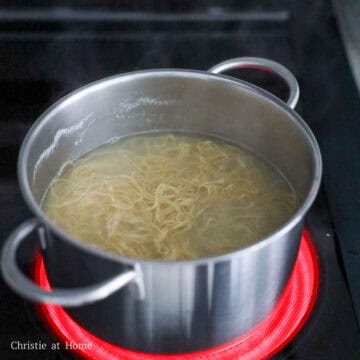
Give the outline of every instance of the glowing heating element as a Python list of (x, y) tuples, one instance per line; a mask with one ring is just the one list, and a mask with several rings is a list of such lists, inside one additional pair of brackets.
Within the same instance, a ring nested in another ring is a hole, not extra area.
[[(95, 336), (79, 325), (71, 318), (61, 306), (49, 304), (37, 305), (40, 316), (53, 333), (65, 344), (75, 344), (72, 351), (84, 359), (129, 360), (188, 360), (193, 359), (204, 360), (208, 359), (217, 360), (258, 360), (267, 359), (279, 351), (295, 337), (309, 317), (317, 297), (319, 277), (319, 269), (316, 252), (311, 240), (309, 233), (305, 230), (303, 234), (298, 257), (291, 277), (278, 302), (272, 311), (260, 324), (241, 336), (227, 343), (208, 349), (191, 353), (171, 355), (142, 353), (120, 347), (107, 342)], [(36, 259), (34, 275), (35, 281), (44, 289), (51, 290), (42, 256), (38, 254)], [(87, 344), (87, 346), (76, 346), (76, 344)]]

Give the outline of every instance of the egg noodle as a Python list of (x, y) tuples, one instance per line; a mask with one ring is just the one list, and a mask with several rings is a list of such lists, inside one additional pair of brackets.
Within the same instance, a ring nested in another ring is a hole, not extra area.
[(297, 204), (295, 193), (281, 175), (267, 163), (250, 152), (242, 148), (208, 138), (171, 134), (154, 134), (129, 137), (110, 144), (106, 144), (86, 154), (78, 160), (66, 162), (50, 185), (43, 205), (46, 213), (51, 220), (77, 239), (107, 251), (127, 256), (148, 259), (179, 260), (211, 256), (229, 252), (252, 244), (282, 225), (292, 214)]

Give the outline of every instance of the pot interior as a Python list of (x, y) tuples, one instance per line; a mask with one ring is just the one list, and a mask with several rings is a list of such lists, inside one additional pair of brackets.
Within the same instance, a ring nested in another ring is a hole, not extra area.
[(287, 179), (296, 192), (299, 199), (299, 207), (303, 204), (310, 192), (316, 192), (317, 187), (313, 181), (319, 181), (320, 173), (320, 161), (316, 141), (302, 120), (293, 112), (289, 111), (283, 103), (259, 89), (225, 77), (200, 72), (182, 71), (145, 71), (110, 78), (89, 85), (59, 101), (39, 119), (30, 132), (23, 145), (19, 166), (19, 177), (24, 189), (29, 189), (31, 194), (24, 194), (33, 198), (38, 207), (49, 184), (65, 161), (75, 159), (87, 152), (113, 139), (142, 132), (155, 131), (182, 131), (218, 137), (243, 146), (253, 151), (275, 166)]

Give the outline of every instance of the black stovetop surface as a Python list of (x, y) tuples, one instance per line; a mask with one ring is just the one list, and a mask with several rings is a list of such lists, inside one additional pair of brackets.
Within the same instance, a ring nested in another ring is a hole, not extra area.
[[(209, 1), (213, 5), (205, 11), (203, 2), (182, 2), (175, 2), (180, 10), (173, 14), (167, 4), (156, 14), (142, 3), (143, 9), (134, 19), (131, 12), (118, 11), (112, 1), (112, 11), (90, 12), (88, 7), (84, 19), (79, 15), (80, 5), (75, 13), (57, 11), (46, 18), (46, 9), (41, 9), (30, 16), (26, 11), (19, 13), (10, 8), (10, 20), (4, 21), (4, 11), (0, 10), (0, 110), (0, 246), (11, 231), (23, 220), (31, 216), (20, 194), (16, 177), (16, 159), (22, 139), (30, 125), (45, 108), (62, 95), (88, 82), (117, 73), (136, 69), (170, 67), (205, 69), (227, 58), (243, 56), (262, 56), (281, 62), (291, 70), (299, 80), (301, 91), (301, 100), (297, 110), (313, 130), (320, 144), (324, 162), (324, 181), (319, 197), (307, 219), (307, 224), (318, 251), (321, 272), (319, 296), (312, 315), (297, 337), (273, 359), (325, 360), (360, 359), (360, 334), (355, 311), (360, 312), (353, 274), (360, 276), (359, 244), (356, 236), (358, 229), (360, 209), (355, 194), (359, 197), (360, 169), (356, 154), (360, 154), (360, 101), (344, 51), (330, 4), (324, 0), (315, 4), (290, 1), (270, 1), (267, 9), (246, 1), (242, 7), (228, 0), (228, 10), (219, 6), (217, 1)], [(11, 351), (11, 341), (52, 343), (58, 341), (51, 337), (36, 317), (32, 305), (16, 295), (0, 279), (0, 359), (73, 359), (73, 354), (60, 350)], [(241, 71), (236, 75), (265, 87), (280, 96), (286, 95), (286, 89), (275, 79), (249, 71)], [(19, 260), (24, 268), (29, 267), (29, 260), (20, 256)]]

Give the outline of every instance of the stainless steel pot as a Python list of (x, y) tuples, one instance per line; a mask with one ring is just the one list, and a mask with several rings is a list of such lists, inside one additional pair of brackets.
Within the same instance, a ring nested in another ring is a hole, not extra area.
[[(206, 72), (187, 70), (161, 70), (139, 71), (107, 78), (83, 87), (60, 100), (39, 118), (28, 133), (21, 148), (18, 165), (19, 182), (24, 199), (35, 215), (35, 219), (24, 222), (8, 238), (3, 249), (1, 266), (5, 280), (12, 289), (29, 300), (59, 304), (70, 308), (69, 312), (77, 321), (99, 337), (123, 346), (142, 351), (165, 353), (186, 352), (213, 346), (235, 338), (259, 322), (273, 307), (287, 282), (297, 255), (305, 215), (317, 194), (321, 177), (321, 156), (314, 136), (299, 115), (293, 111), (299, 95), (297, 81), (289, 71), (280, 64), (261, 58), (240, 58), (224, 62)], [(286, 224), (259, 242), (247, 248), (216, 257), (184, 261), (153, 261), (128, 258), (98, 250), (73, 238), (48, 220), (41, 208), (41, 198), (62, 164), (67, 160), (76, 158), (113, 138), (147, 131), (182, 131), (206, 134), (223, 138), (250, 148), (276, 166), (292, 184), (300, 199), (299, 208)], [(20, 245), (34, 229), (38, 231), (41, 246), (53, 291), (47, 292), (41, 289), (21, 272), (16, 262), (16, 255)], [(217, 73), (238, 67), (253, 67), (277, 73), (288, 83), (290, 94), (287, 104), (256, 86)]]

